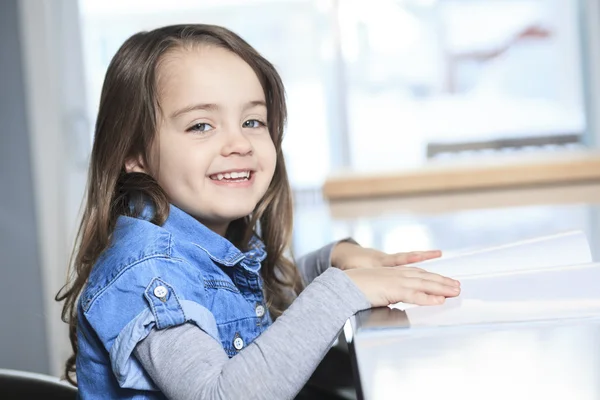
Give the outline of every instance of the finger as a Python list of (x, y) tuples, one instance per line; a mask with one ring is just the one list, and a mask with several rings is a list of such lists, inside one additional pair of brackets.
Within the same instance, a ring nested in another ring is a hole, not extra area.
[(396, 271), (404, 273), (408, 273), (409, 275), (416, 276), (422, 273), (426, 273), (429, 272), (424, 269), (417, 267), (413, 266), (403, 265), (404, 266), (399, 266), (396, 268), (394, 268), (394, 271)]
[(404, 253), (398, 253), (387, 256), (387, 265), (394, 266), (409, 264), (428, 260), (441, 257), (441, 251), (437, 250), (433, 250), (429, 251), (423, 251)]
[(414, 267), (401, 267), (397, 269), (400, 271), (404, 277), (411, 278), (418, 278), (432, 281), (455, 287), (460, 287), (460, 281), (447, 277), (434, 273), (430, 272), (420, 268)]
[(426, 271), (422, 272), (419, 272), (419, 277), (423, 279), (432, 281), (444, 284), (449, 286), (460, 287), (460, 281), (451, 278), (438, 274)]
[(441, 257), (442, 253), (440, 250), (430, 250), (426, 251), (420, 251), (409, 253), (410, 254), (416, 259), (422, 260), (427, 260)]
[(419, 278), (403, 278), (401, 282), (402, 286), (410, 290), (418, 291), (423, 292), (427, 294), (439, 296), (452, 297), (458, 296), (460, 293), (460, 287), (452, 285), (447, 285), (443, 283), (431, 280)]
[(418, 291), (411, 291), (406, 294), (405, 299), (403, 302), (406, 303), (424, 306), (439, 305), (443, 304), (445, 301), (445, 297), (441, 296), (433, 295)]

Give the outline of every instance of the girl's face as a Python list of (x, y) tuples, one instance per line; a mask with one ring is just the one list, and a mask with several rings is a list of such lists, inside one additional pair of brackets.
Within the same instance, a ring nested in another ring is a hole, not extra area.
[(200, 46), (189, 49), (181, 49), (166, 56), (161, 63), (158, 72), (158, 85), (161, 114), (158, 123), (158, 132), (148, 159), (148, 165), (144, 165), (138, 160), (127, 160), (127, 170), (150, 173), (166, 192), (172, 203), (197, 219), (215, 232), (224, 235), (230, 221), (249, 215), (265, 193), (272, 179), (276, 163), (276, 151), (267, 127), (267, 110), (262, 86), (252, 68), (236, 55), (224, 49), (212, 46)]

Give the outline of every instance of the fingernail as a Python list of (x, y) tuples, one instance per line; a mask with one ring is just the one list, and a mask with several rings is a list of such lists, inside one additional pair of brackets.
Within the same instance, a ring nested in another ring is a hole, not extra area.
[(460, 292), (460, 288), (456, 287), (452, 289), (454, 292)]

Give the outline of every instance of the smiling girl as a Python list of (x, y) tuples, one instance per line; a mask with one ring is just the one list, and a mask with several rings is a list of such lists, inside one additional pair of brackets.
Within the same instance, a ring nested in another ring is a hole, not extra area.
[(282, 81), (273, 66), (237, 35), (221, 27), (205, 25), (178, 25), (135, 34), (122, 45), (109, 66), (102, 91), (90, 167), (86, 206), (81, 225), (70, 279), (57, 298), (64, 303), (63, 318), (69, 323), (73, 354), (65, 369), (83, 399), (290, 399), (300, 391), (337, 336), (345, 321), (359, 310), (402, 301), (422, 305), (442, 303), (446, 297), (459, 295), (459, 282), (405, 264), (439, 256), (439, 252), (387, 254), (345, 241), (331, 244), (293, 263), (287, 256), (292, 228), (291, 196), (281, 147), (286, 111)]

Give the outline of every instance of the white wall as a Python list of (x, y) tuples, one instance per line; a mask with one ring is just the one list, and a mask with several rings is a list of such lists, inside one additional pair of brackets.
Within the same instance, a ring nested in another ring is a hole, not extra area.
[(596, 149), (600, 149), (600, 0), (579, 0), (582, 5), (581, 9), (581, 13), (579, 17), (584, 38), (582, 47), (584, 60), (584, 71), (587, 81), (584, 90), (587, 102), (587, 122), (589, 131), (588, 140), (588, 144)]
[(35, 210), (37, 220), (42, 287), (49, 372), (57, 376), (62, 372), (63, 364), (70, 353), (67, 327), (60, 319), (60, 305), (52, 299), (65, 282), (68, 259), (74, 236), (76, 219), (84, 186), (87, 154), (89, 150), (89, 133), (85, 120), (85, 82), (83, 75), (77, 0), (19, 0), (19, 20), (24, 66), (24, 81), (31, 148), (31, 165), (33, 173)]
[(37, 232), (39, 227), (36, 218), (34, 187), (31, 163), (33, 157), (29, 150), (30, 141), (26, 108), (26, 94), (24, 90), (18, 17), (18, 0), (5, 0), (0, 15), (0, 275), (0, 294), (4, 305), (0, 310), (0, 368), (22, 369), (37, 372), (47, 372), (49, 367), (44, 314), (44, 297), (40, 266), (42, 256), (39, 250)]

